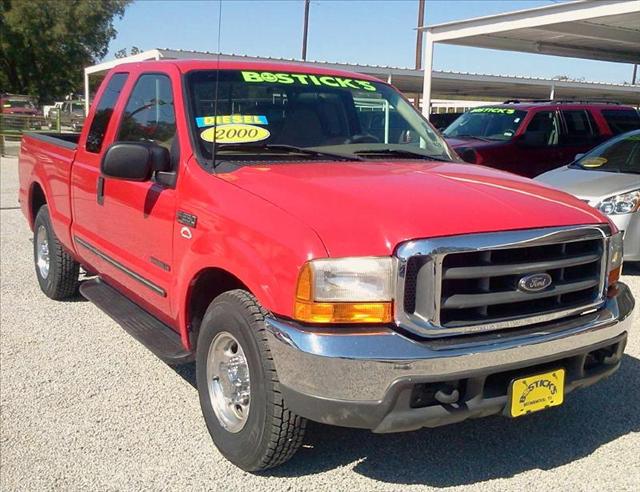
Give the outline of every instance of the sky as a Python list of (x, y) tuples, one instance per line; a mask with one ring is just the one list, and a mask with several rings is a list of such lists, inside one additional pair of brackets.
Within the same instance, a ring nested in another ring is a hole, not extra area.
[[(310, 8), (307, 60), (313, 60), (408, 67), (414, 67), (418, 0), (312, 0)], [(167, 48), (218, 52), (218, 28), (219, 0), (136, 0), (114, 24), (118, 34), (110, 44), (106, 60), (113, 59), (116, 51), (134, 46), (144, 49)], [(303, 0), (222, 0), (221, 17), (220, 52), (244, 55), (301, 58)], [(489, 74), (532, 76), (549, 78), (560, 75), (583, 80), (621, 83), (631, 81), (632, 65), (464, 47), (436, 45), (434, 57), (434, 69)], [(426, 0), (425, 25), (434, 24), (557, 3), (561, 0), (492, 1), (471, 0)]]

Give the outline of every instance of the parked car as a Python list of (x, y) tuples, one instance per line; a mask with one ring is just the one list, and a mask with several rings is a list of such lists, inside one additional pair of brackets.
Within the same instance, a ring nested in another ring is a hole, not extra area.
[(536, 180), (572, 194), (591, 205), (610, 218), (624, 235), (625, 261), (640, 261), (640, 129), (613, 138), (584, 155), (576, 156), (576, 160), (570, 165), (542, 174)]
[(35, 99), (30, 96), (25, 95), (7, 94), (0, 95), (0, 129), (7, 131), (20, 132), (26, 129), (35, 130), (40, 130), (44, 123), (44, 119), (40, 111), (35, 104)]
[(615, 135), (640, 128), (640, 114), (632, 107), (609, 103), (584, 103), (555, 101), (523, 103), (517, 101), (494, 106), (479, 107), (467, 111), (443, 132), (444, 136), (465, 161), (512, 172), (523, 176), (532, 177), (572, 162), (576, 154), (585, 152)]
[(53, 130), (57, 125), (58, 112), (59, 113), (60, 123), (60, 127), (65, 127), (70, 128), (74, 131), (81, 131), (85, 117), (85, 112), (84, 101), (65, 101), (58, 107), (51, 108), (49, 114), (49, 128)]
[(0, 97), (0, 112), (5, 115), (14, 115), (37, 116), (41, 116), (41, 113), (37, 107), (35, 101), (32, 97), (24, 95), (8, 94), (2, 94)]
[[(165, 361), (176, 364), (195, 360), (197, 383), (204, 420), (220, 453), (245, 470), (261, 470), (287, 461), (302, 443), (306, 420), (385, 433), (443, 425), (492, 414), (518, 417), (561, 404), (568, 393), (612, 375), (620, 366), (635, 303), (629, 289), (621, 282), (622, 237), (604, 215), (576, 198), (515, 175), (461, 162), (424, 117), (390, 85), (360, 74), (295, 64), (261, 64), (254, 62), (173, 60), (119, 65), (103, 81), (81, 134), (28, 134), (23, 137), (19, 166), (21, 208), (33, 231), (35, 273), (43, 293), (55, 300), (81, 293)], [(383, 127), (370, 124), (376, 111), (388, 116)], [(80, 265), (94, 278), (78, 283)]]

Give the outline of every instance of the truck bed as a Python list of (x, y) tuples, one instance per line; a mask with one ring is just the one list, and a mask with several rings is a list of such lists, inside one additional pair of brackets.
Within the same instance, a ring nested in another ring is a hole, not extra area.
[(27, 135), (31, 138), (52, 144), (75, 150), (77, 146), (80, 137), (80, 133), (68, 133), (46, 132), (25, 132), (24, 135)]
[(19, 160), (19, 167), (20, 189), (19, 196), (21, 207), (31, 226), (35, 218), (30, 216), (30, 201), (38, 199), (39, 187), (48, 199), (49, 212), (54, 230), (62, 244), (69, 249), (73, 249), (70, 234), (70, 227), (72, 219), (70, 199), (70, 178), (71, 168), (75, 158), (80, 134), (70, 133), (56, 133), (24, 132), (22, 139)]

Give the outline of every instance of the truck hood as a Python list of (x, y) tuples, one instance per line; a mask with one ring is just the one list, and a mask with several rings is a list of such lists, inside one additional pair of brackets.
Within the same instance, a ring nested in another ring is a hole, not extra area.
[(565, 166), (558, 169), (553, 170), (536, 177), (535, 180), (574, 195), (582, 199), (588, 200), (592, 203), (611, 196), (640, 188), (640, 175), (592, 170), (586, 170)]
[(301, 163), (285, 163), (244, 167), (234, 172), (217, 175), (233, 184), (265, 199), (305, 222), (320, 236), (330, 256), (390, 255), (399, 243), (412, 239), (495, 231), (599, 223), (606, 222), (602, 215), (584, 203), (564, 193), (537, 184), (531, 180), (488, 168), (463, 164), (419, 161), (331, 162), (306, 161)]

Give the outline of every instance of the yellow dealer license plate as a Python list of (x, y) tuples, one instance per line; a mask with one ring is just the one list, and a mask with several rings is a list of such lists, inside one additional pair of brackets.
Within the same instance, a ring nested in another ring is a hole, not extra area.
[(564, 399), (564, 389), (565, 369), (558, 369), (553, 371), (537, 375), (529, 376), (512, 381), (510, 389), (509, 411), (510, 417), (517, 417), (551, 407), (561, 405)]

